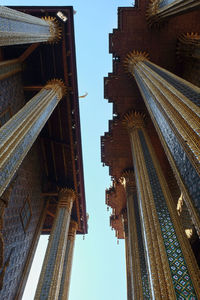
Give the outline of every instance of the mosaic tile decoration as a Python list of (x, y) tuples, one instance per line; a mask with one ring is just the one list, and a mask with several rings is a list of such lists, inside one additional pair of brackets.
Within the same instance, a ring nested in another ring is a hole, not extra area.
[(0, 31), (3, 32), (15, 32), (35, 34), (46, 34), (48, 35), (50, 33), (48, 24), (45, 26), (33, 24), (26, 22), (19, 21), (10, 19), (5, 19), (7, 18), (0, 17)]
[(67, 266), (69, 253), (70, 249), (71, 241), (72, 240), (68, 239), (66, 248), (65, 252), (65, 256), (64, 261), (63, 270), (61, 282), (59, 294), (58, 300), (62, 300), (63, 293), (66, 276), (65, 278), (65, 274), (66, 275), (65, 271)]
[(181, 93), (187, 98), (191, 101), (196, 105), (200, 107), (200, 95), (197, 91), (193, 89), (189, 86), (180, 81), (176, 78), (171, 76), (167, 73), (154, 65), (152, 65), (149, 61), (145, 61), (144, 64), (148, 66), (150, 68), (160, 76), (164, 79)]
[(50, 251), (46, 269), (45, 273), (42, 287), (40, 295), (40, 300), (46, 300), (48, 296), (51, 285), (53, 273), (55, 267), (55, 263), (58, 249), (59, 241), (62, 230), (63, 222), (66, 208), (60, 208), (59, 211), (59, 213), (57, 217), (57, 222), (53, 237), (52, 245)]
[(188, 191), (190, 196), (193, 201), (194, 205), (200, 213), (200, 188), (199, 190), (200, 182), (200, 178), (197, 172), (190, 161), (187, 155), (182, 146), (179, 142), (175, 134), (168, 123), (163, 114), (159, 109), (154, 100), (148, 88), (144, 84), (137, 73), (136, 71), (134, 74), (138, 84), (141, 88), (152, 113), (156, 121), (164, 139), (172, 155), (175, 162), (177, 168)]
[(145, 160), (147, 170), (152, 191), (154, 199), (157, 214), (159, 221), (168, 260), (175, 291), (178, 300), (190, 299), (191, 300), (196, 300), (198, 299), (195, 292), (192, 281), (190, 277), (184, 257), (174, 228), (162, 190), (157, 173), (155, 168), (147, 145), (142, 130), (138, 130), (138, 132), (142, 149)]
[(142, 284), (143, 296), (144, 300), (146, 300), (150, 299), (150, 291), (148, 277), (148, 273), (146, 263), (145, 254), (144, 250), (143, 239), (142, 235), (140, 218), (139, 213), (138, 203), (137, 194), (136, 195), (135, 193), (134, 198), (135, 217), (137, 231), (138, 243), (139, 252), (140, 264)]
[(174, 2), (176, 1), (174, 0), (161, 0), (159, 3), (159, 7), (158, 5), (159, 9), (160, 9), (166, 6), (168, 6), (168, 5), (173, 3)]

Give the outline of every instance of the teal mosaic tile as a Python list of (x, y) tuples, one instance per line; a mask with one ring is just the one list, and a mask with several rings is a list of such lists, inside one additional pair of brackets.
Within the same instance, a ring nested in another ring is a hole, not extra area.
[(160, 226), (168, 260), (175, 291), (178, 300), (187, 299), (194, 300), (198, 299), (195, 292), (192, 281), (190, 277), (184, 257), (181, 248), (180, 244), (177, 237), (168, 209), (162, 190), (157, 173), (155, 168), (149, 151), (142, 131), (140, 130), (138, 131), (143, 153), (145, 160), (150, 183), (151, 185), (153, 195)]

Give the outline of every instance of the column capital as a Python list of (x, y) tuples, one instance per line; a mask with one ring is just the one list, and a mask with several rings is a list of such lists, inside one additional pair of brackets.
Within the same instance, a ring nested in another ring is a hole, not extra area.
[(59, 191), (58, 195), (59, 201), (59, 207), (66, 207), (70, 212), (73, 204), (74, 199), (75, 201), (76, 195), (75, 193), (74, 190), (67, 188), (61, 188)]
[(49, 26), (50, 36), (48, 40), (49, 43), (57, 43), (62, 37), (62, 30), (57, 19), (54, 17), (48, 16), (42, 17), (43, 20), (47, 23), (48, 23)]
[(130, 111), (124, 115), (123, 122), (125, 126), (126, 126), (128, 130), (136, 129), (140, 129), (145, 127), (145, 121), (144, 123), (145, 115), (145, 114), (140, 112), (132, 111)]
[(121, 176), (123, 182), (122, 183), (124, 186), (129, 187), (135, 188), (136, 186), (134, 171), (132, 170), (127, 170), (123, 171), (123, 172)]
[(75, 238), (76, 232), (78, 228), (78, 223), (76, 221), (72, 220), (70, 222), (68, 235), (68, 239), (70, 240), (74, 240)]
[(132, 72), (132, 68), (140, 62), (148, 60), (149, 54), (147, 52), (143, 51), (141, 51), (133, 50), (133, 51), (128, 53), (126, 58), (124, 62), (125, 68), (126, 68), (128, 72)]
[(43, 88), (48, 89), (52, 89), (56, 92), (59, 99), (59, 100), (66, 94), (67, 90), (67, 89), (64, 83), (61, 79), (55, 79), (57, 78), (53, 79), (47, 82), (46, 86)]

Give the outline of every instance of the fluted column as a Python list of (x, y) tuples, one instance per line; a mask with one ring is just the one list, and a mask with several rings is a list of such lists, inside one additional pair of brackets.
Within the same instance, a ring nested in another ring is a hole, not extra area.
[(177, 51), (177, 55), (181, 58), (192, 58), (200, 60), (200, 34), (196, 33), (188, 33), (184, 34), (181, 34), (178, 39)]
[(147, 59), (147, 54), (135, 51), (128, 56), (126, 63), (128, 70), (135, 78), (160, 139), (183, 195), (192, 219), (199, 235), (200, 235), (200, 221), (199, 217), (200, 211), (200, 204), (199, 200), (200, 196), (200, 111), (200, 89), (190, 83), (154, 64)]
[(200, 293), (199, 270), (187, 239), (180, 225), (174, 204), (164, 176), (146, 131), (143, 117), (140, 113), (132, 112), (125, 116), (125, 122), (130, 136), (136, 181), (139, 206), (146, 254), (153, 299), (177, 299), (181, 297), (184, 299), (198, 299)]
[(41, 19), (28, 14), (23, 13), (19, 11), (11, 9), (6, 7), (0, 6), (0, 46), (6, 46), (8, 45), (23, 44), (41, 42), (56, 42), (60, 39), (61, 35), (61, 30), (55, 17), (45, 17)]
[(142, 235), (142, 231), (139, 213), (135, 179), (133, 171), (129, 170), (122, 173), (123, 183), (126, 191), (127, 205), (128, 229), (130, 262), (131, 266), (130, 267), (132, 283), (132, 299), (150, 299), (151, 292), (149, 284), (148, 269), (147, 269), (143, 238)]
[(72, 205), (75, 198), (75, 194), (73, 190), (65, 188), (62, 188), (59, 192), (58, 199), (59, 197), (57, 210), (51, 233), (44, 260), (34, 300), (54, 300), (58, 299), (61, 282), (63, 271), (66, 249), (68, 237), (68, 231), (70, 222)]
[(151, 0), (149, 6), (147, 10), (147, 19), (150, 25), (157, 23), (158, 23), (164, 19), (174, 16), (186, 13), (189, 11), (198, 9), (200, 6), (199, 0)]
[(129, 239), (128, 228), (128, 224), (127, 211), (123, 211), (123, 221), (125, 236), (125, 248), (126, 266), (126, 270), (127, 288), (127, 300), (133, 300), (132, 292), (132, 288), (131, 271), (131, 265), (130, 254)]
[(0, 129), (0, 197), (4, 191), (18, 168), (48, 119), (56, 106), (59, 102), (65, 92), (65, 86), (61, 81), (57, 80), (52, 80), (35, 96), (16, 114), (5, 124)]
[(75, 241), (76, 233), (78, 226), (77, 222), (71, 220), (69, 228), (67, 244), (66, 248), (65, 253), (64, 263), (62, 276), (59, 294), (58, 300), (68, 300), (69, 294), (70, 283), (71, 275), (72, 263), (73, 257), (74, 245)]

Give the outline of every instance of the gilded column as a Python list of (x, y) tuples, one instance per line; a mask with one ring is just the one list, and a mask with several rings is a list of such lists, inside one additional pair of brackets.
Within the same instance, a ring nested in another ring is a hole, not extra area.
[(58, 206), (50, 237), (45, 256), (37, 288), (34, 300), (44, 299), (47, 300), (54, 300), (58, 299), (61, 282), (63, 271), (66, 250), (68, 237), (68, 231), (70, 222), (72, 205), (75, 198), (75, 194), (73, 190), (66, 188), (62, 188), (59, 192), (58, 199)]
[(126, 61), (129, 72), (134, 76), (156, 129), (175, 175), (181, 191), (183, 195), (192, 219), (199, 235), (200, 235), (200, 221), (199, 217), (200, 211), (200, 204), (199, 200), (200, 196), (200, 111), (200, 90), (199, 88), (158, 66), (154, 64), (147, 59), (147, 54), (135, 51), (128, 56)]
[(76, 233), (78, 226), (77, 222), (71, 220), (69, 228), (67, 244), (66, 248), (65, 253), (64, 263), (62, 276), (59, 294), (58, 300), (67, 300), (69, 296), (69, 292), (71, 275), (72, 264), (73, 256), (74, 245), (75, 241)]
[(45, 17), (42, 19), (6, 7), (0, 6), (0, 46), (6, 46), (8, 45), (23, 44), (41, 42), (56, 42), (60, 39), (61, 35), (61, 30), (55, 17)]
[(129, 241), (128, 226), (128, 224), (127, 211), (124, 211), (123, 214), (123, 220), (125, 236), (125, 248), (126, 266), (126, 270), (127, 288), (127, 300), (133, 300), (132, 292), (132, 288), (131, 271), (131, 265)]
[(35, 96), (16, 114), (5, 124), (0, 129), (0, 174), (1, 172), (0, 181), (0, 197), (4, 191), (18, 168), (48, 119), (56, 106), (59, 102), (62, 97), (65, 93), (65, 86), (61, 81), (57, 80), (52, 80)]
[(123, 183), (126, 191), (127, 205), (128, 230), (129, 244), (130, 267), (132, 284), (132, 299), (151, 299), (151, 292), (149, 282), (148, 271), (146, 263), (146, 256), (144, 248), (144, 244), (143, 240), (142, 231), (139, 213), (137, 196), (135, 179), (133, 171), (129, 170), (122, 173)]
[(164, 19), (173, 16), (179, 15), (185, 13), (189, 11), (198, 9), (200, 6), (199, 0), (151, 0), (149, 6), (147, 10), (147, 19), (150, 25), (152, 25), (158, 23)]
[(151, 286), (152, 290), (152, 299), (198, 299), (200, 296), (199, 270), (187, 239), (180, 225), (172, 197), (169, 190), (162, 171), (146, 131), (143, 116), (141, 113), (131, 112), (125, 116), (125, 122), (130, 136), (136, 181), (138, 198), (138, 203), (143, 231), (143, 236)]

